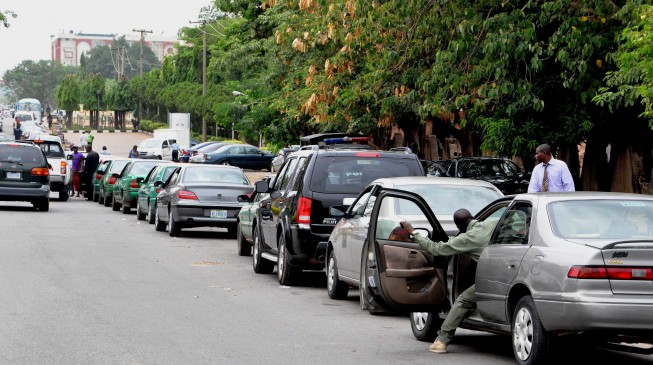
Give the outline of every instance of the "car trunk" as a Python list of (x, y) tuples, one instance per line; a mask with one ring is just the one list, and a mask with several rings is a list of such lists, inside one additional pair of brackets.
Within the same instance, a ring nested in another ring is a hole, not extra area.
[(612, 292), (618, 294), (648, 295), (653, 294), (653, 242), (649, 241), (622, 241), (620, 242), (612, 243), (602, 248), (602, 254), (607, 269)]
[(249, 194), (253, 192), (253, 187), (248, 185), (234, 184), (228, 185), (228, 184), (217, 186), (215, 184), (197, 183), (189, 183), (185, 185), (185, 190), (192, 191), (197, 197), (200, 203), (215, 204), (224, 204), (233, 205), (240, 204), (237, 199), (237, 195)]
[(355, 198), (357, 194), (336, 194), (314, 193), (312, 195), (311, 210), (311, 222), (310, 224), (311, 232), (315, 234), (330, 234), (333, 230), (337, 221), (338, 220), (329, 214), (329, 207), (336, 205), (343, 205), (343, 200), (346, 198)]

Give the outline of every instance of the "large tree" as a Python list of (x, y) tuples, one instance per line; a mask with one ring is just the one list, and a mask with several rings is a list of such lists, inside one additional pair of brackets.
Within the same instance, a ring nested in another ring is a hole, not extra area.
[(16, 18), (17, 16), (14, 12), (9, 10), (4, 10), (6, 11), (0, 11), (0, 23), (6, 28), (10, 27), (9, 18)]
[(47, 104), (54, 104), (56, 87), (61, 82), (65, 75), (76, 72), (76, 68), (64, 66), (60, 64), (49, 61), (41, 60), (36, 62), (31, 60), (25, 60), (11, 70), (6, 71), (3, 77), (3, 84), (10, 90), (9, 93), (14, 99), (29, 98), (37, 98), (44, 106)]
[[(86, 68), (91, 73), (101, 74), (104, 78), (108, 79), (112, 78), (116, 79), (119, 74), (128, 79), (140, 74), (140, 42), (128, 43), (123, 36), (118, 38), (109, 46), (97, 46), (90, 50), (87, 55)], [(146, 45), (143, 46), (143, 68), (144, 72), (148, 72), (153, 69), (161, 67), (161, 63), (151, 49)]]

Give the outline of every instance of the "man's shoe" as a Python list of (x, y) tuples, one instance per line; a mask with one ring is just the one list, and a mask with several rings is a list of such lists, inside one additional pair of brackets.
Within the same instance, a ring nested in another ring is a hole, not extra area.
[(430, 344), (429, 351), (430, 351), (434, 353), (447, 353), (447, 345), (437, 340), (431, 345)]

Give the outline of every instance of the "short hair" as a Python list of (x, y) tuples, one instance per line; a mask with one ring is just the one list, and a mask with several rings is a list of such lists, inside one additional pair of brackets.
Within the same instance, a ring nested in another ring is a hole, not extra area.
[(107, 150), (107, 148), (108, 147), (104, 146), (103, 145), (102, 150)]
[(550, 154), (551, 152), (551, 146), (547, 144), (540, 144), (536, 149), (536, 153), (539, 152), (541, 152), (545, 154)]

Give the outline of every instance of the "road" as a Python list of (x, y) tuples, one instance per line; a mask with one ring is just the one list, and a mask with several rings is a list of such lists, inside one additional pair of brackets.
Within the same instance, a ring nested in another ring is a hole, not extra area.
[[(195, 229), (183, 231), (181, 237), (173, 238), (142, 221), (137, 221), (134, 214), (125, 215), (81, 198), (71, 198), (68, 202), (51, 201), (50, 212), (37, 212), (27, 203), (0, 202), (0, 288), (0, 364), (344, 364), (514, 364), (509, 337), (464, 330), (460, 330), (446, 355), (436, 355), (427, 351), (428, 344), (416, 341), (412, 335), (407, 317), (393, 315), (373, 316), (361, 311), (355, 290), (343, 301), (330, 300), (326, 293), (323, 273), (311, 273), (300, 287), (280, 287), (275, 275), (256, 275), (251, 268), (251, 257), (237, 257), (235, 240), (220, 229)], [(652, 364), (653, 358), (594, 349), (577, 353), (571, 348), (556, 363), (597, 363)]]

